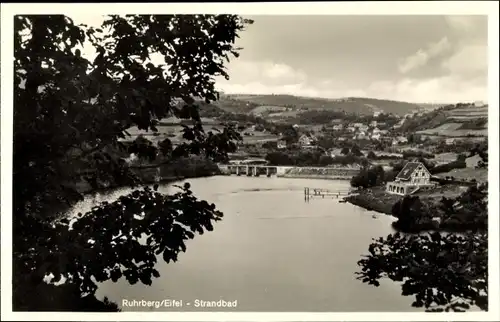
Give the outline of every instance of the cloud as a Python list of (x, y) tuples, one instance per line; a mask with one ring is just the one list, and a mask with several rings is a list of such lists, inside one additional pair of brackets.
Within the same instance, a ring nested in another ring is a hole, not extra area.
[(269, 61), (252, 61), (240, 59), (231, 61), (229, 71), (232, 82), (241, 83), (253, 82), (255, 80), (271, 85), (290, 85), (307, 81), (307, 76), (303, 71), (293, 68), (286, 64)]
[(443, 61), (442, 66), (452, 74), (458, 74), (464, 77), (481, 74), (486, 77), (488, 69), (488, 49), (487, 45), (466, 45), (460, 47), (454, 54), (447, 59)]
[[(454, 70), (452, 74), (434, 78), (420, 79), (415, 79), (408, 77), (401, 79), (376, 81), (365, 87), (356, 88), (347, 86), (337, 79), (312, 79), (305, 77), (303, 73), (294, 69), (290, 66), (272, 69), (272, 66), (279, 66), (279, 64), (255, 62), (240, 62), (237, 67), (240, 71), (244, 69), (252, 73), (245, 75), (245, 80), (237, 75), (231, 67), (229, 74), (244, 81), (236, 81), (232, 78), (228, 81), (222, 80), (217, 82), (218, 88), (227, 94), (286, 94), (299, 96), (331, 98), (354, 97), (367, 97), (383, 99), (391, 99), (410, 102), (425, 103), (453, 103), (466, 101), (487, 100), (487, 91), (486, 86), (475, 78), (462, 78), (458, 68), (466, 68), (474, 71), (474, 63), (470, 66), (460, 64), (463, 55), (469, 55), (466, 51), (449, 60), (447, 68)], [(275, 82), (278, 78), (282, 80), (286, 79), (290, 82)]]
[(407, 57), (400, 62), (398, 67), (400, 72), (404, 74), (426, 65), (431, 59), (440, 55), (451, 49), (451, 44), (446, 36), (437, 42), (429, 44), (426, 49), (420, 49), (415, 53)]
[(475, 16), (471, 15), (467, 16), (459, 15), (450, 15), (445, 17), (445, 19), (448, 25), (455, 33), (459, 34), (463, 37), (468, 38), (479, 36), (484, 38), (486, 36), (484, 31), (487, 30), (487, 16)]

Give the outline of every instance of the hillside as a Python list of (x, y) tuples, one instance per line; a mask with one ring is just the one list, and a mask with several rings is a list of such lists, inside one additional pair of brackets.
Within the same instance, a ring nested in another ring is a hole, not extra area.
[(225, 95), (224, 99), (234, 101), (240, 101), (257, 107), (262, 106), (266, 108), (254, 109), (254, 113), (286, 113), (310, 110), (334, 110), (365, 115), (372, 114), (376, 111), (380, 111), (386, 113), (391, 113), (402, 116), (422, 108), (421, 104), (369, 98), (354, 97), (338, 99), (330, 99), (303, 97), (288, 95), (252, 95), (235, 94), (231, 95)]
[(444, 107), (424, 114), (420, 116), (413, 117), (405, 121), (399, 131), (406, 132), (415, 132), (421, 134), (446, 136), (449, 137), (460, 137), (469, 135), (478, 136), (487, 136), (488, 122), (488, 105), (476, 107), (472, 104), (458, 104)]

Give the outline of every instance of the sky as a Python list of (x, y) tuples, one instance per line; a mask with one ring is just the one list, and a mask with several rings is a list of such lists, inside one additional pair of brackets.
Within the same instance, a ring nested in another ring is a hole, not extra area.
[[(480, 100), (487, 101), (488, 55), (488, 39), (487, 16), (451, 16), (425, 15), (411, 16), (393, 15), (389, 16), (361, 15), (356, 16), (334, 15), (280, 16), (247, 16), (255, 22), (240, 33), (236, 46), (242, 47), (240, 58), (234, 58), (227, 66), (230, 80), (217, 79), (217, 88), (228, 94), (287, 94), (322, 98), (366, 97), (424, 103), (451, 103)], [(75, 21), (94, 25), (99, 24), (102, 18), (94, 16), (72, 17)]]

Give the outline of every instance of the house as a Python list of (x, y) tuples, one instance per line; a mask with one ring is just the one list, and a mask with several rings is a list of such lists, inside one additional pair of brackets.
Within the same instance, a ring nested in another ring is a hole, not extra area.
[(375, 133), (377, 134), (372, 134), (371, 139), (373, 140), (377, 140), (377, 141), (381, 139), (381, 134), (379, 133)]
[(411, 194), (421, 189), (428, 189), (434, 187), (434, 184), (430, 182), (431, 174), (422, 162), (408, 162), (398, 174), (393, 182), (389, 182), (386, 186), (387, 193), (403, 195)]
[(379, 114), (383, 113), (380, 111), (376, 111), (373, 113), (373, 117), (377, 117), (381, 115)]
[(317, 141), (317, 138), (310, 134), (304, 134), (299, 137), (299, 144), (303, 147), (313, 145), (313, 143)]
[(299, 127), (299, 125), (298, 124), (294, 124), (292, 127), (295, 129), (298, 129)]
[(285, 149), (287, 146), (287, 144), (285, 140), (278, 140), (277, 144), (277, 148), (280, 149)]
[(372, 131), (373, 134), (379, 134), (380, 132), (380, 131), (376, 126)]
[(379, 130), (379, 134), (384, 135), (386, 135), (390, 132), (387, 130)]
[(445, 144), (447, 145), (451, 145), (455, 143), (456, 143), (456, 138), (448, 138), (445, 140)]
[(403, 137), (399, 136), (401, 137), (397, 137), (393, 139), (392, 144), (393, 145), (404, 144), (408, 142), (408, 139), (405, 137)]
[(367, 137), (365, 132), (362, 131), (357, 134), (357, 139), (360, 140), (365, 139)]
[(343, 123), (343, 120), (341, 119), (333, 119), (331, 122), (331, 124), (339, 124)]
[(408, 139), (406, 137), (402, 136), (399, 136), (395, 139), (401, 144), (403, 144), (408, 143)]
[(343, 130), (343, 125), (341, 124), (337, 124), (333, 126), (333, 130), (335, 131), (339, 131)]
[(300, 136), (298, 141), (301, 146), (306, 146), (311, 144), (311, 141), (308, 135), (304, 134)]
[(358, 130), (361, 131), (365, 132), (369, 130), (369, 126), (367, 125), (360, 125), (362, 126), (358, 127)]
[(341, 155), (341, 149), (335, 148), (328, 150), (328, 155), (333, 158), (337, 156)]
[(357, 128), (359, 128), (365, 125), (362, 123), (354, 123), (353, 126)]
[(342, 137), (338, 138), (338, 141), (346, 141), (346, 138), (345, 137)]
[(370, 126), (372, 127), (376, 127), (377, 126), (377, 122), (378, 121), (374, 120), (370, 122)]
[(357, 129), (353, 126), (349, 126), (348, 128), (347, 126), (347, 130), (350, 132), (355, 132), (356, 130)]

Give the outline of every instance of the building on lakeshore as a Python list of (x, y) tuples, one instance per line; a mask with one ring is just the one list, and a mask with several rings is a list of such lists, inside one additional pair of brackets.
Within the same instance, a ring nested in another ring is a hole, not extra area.
[(277, 143), (277, 148), (279, 149), (283, 149), (287, 148), (287, 142), (285, 140), (281, 139), (282, 140), (278, 140)]
[(419, 190), (433, 188), (435, 184), (430, 181), (432, 175), (422, 162), (408, 162), (404, 167), (398, 174), (393, 182), (387, 183), (386, 187), (386, 191), (391, 194), (406, 195), (411, 194)]
[(343, 130), (343, 124), (337, 124), (333, 126), (333, 130), (335, 131), (339, 131)]
[(299, 141), (300, 146), (304, 147), (314, 145), (316, 141), (317, 143), (317, 139), (314, 135), (310, 134), (304, 134), (300, 136), (298, 141)]

